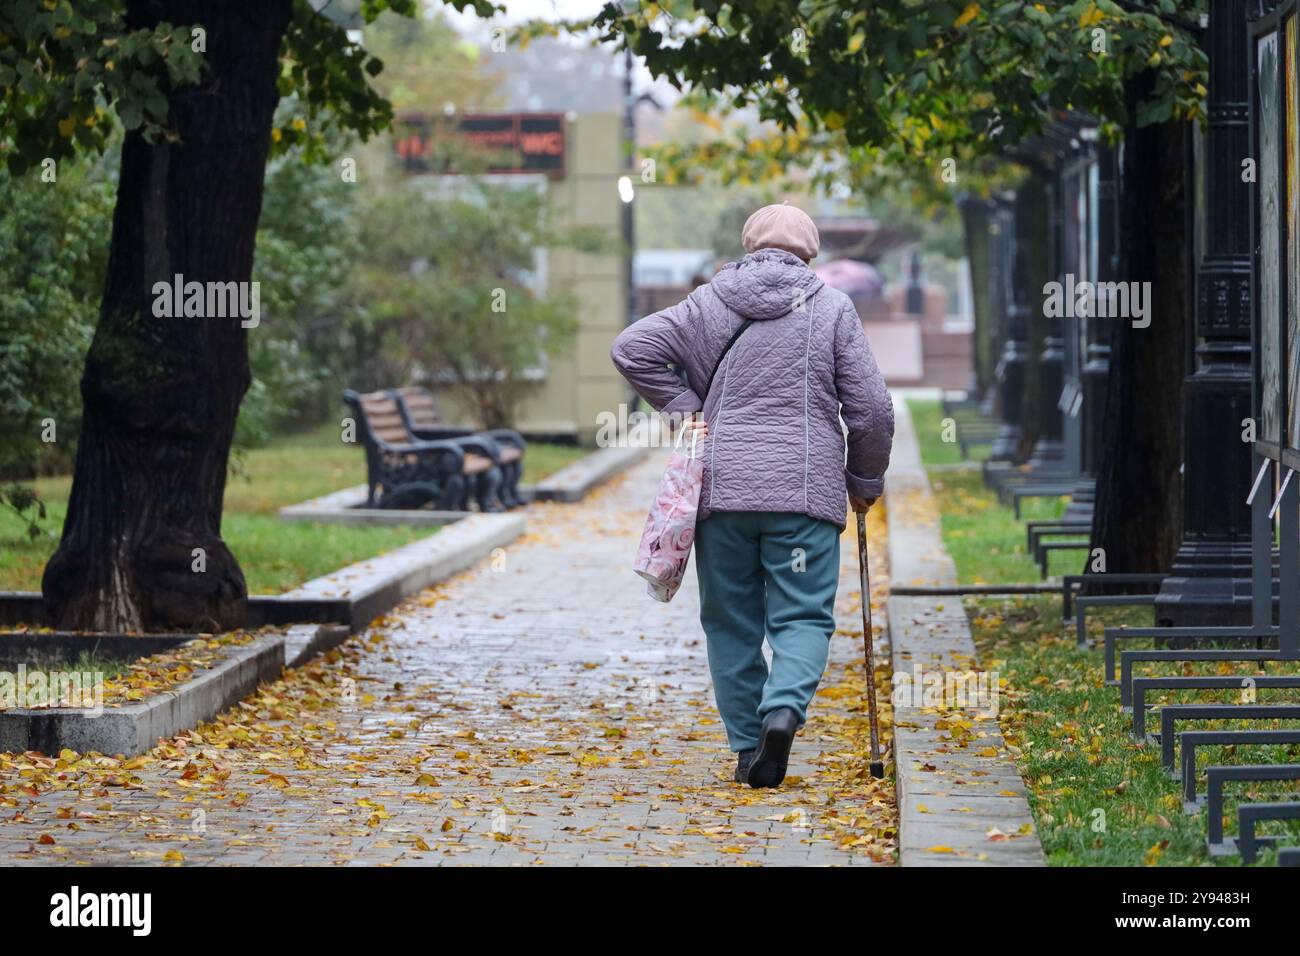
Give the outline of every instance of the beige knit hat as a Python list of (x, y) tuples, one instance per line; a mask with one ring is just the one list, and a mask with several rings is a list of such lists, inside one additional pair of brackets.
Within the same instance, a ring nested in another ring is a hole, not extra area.
[(815, 257), (819, 251), (819, 233), (812, 219), (798, 207), (786, 203), (769, 205), (759, 209), (750, 216), (743, 227), (741, 239), (747, 254), (763, 248), (776, 248), (786, 250), (807, 261)]

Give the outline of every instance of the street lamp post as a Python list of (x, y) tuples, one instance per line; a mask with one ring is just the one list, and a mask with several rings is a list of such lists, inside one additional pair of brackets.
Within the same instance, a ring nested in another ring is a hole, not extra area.
[(1002, 424), (990, 450), (990, 461), (1014, 461), (1018, 450), (1023, 419), (1023, 395), (1030, 308), (1026, 267), (1026, 252), (1030, 239), (1027, 234), (1029, 213), (1026, 207), (1026, 188), (1022, 188), (999, 199), (1004, 211), (1001, 233), (1005, 245), (1002, 260), (1005, 265), (1003, 273), (1008, 282), (1009, 292), (1004, 298), (1006, 302), (1003, 351), (997, 366)]
[(1192, 201), (1203, 204), (1204, 253), (1196, 273), (1193, 372), (1186, 378), (1184, 407), (1183, 540), (1156, 601), (1156, 618), (1160, 624), (1206, 626), (1248, 623), (1250, 616), (1249, 602), (1238, 597), (1249, 593), (1251, 574), (1251, 512), (1246, 503), (1252, 479), (1252, 448), (1241, 439), (1243, 424), (1252, 414), (1250, 186), (1241, 175), (1241, 159), (1250, 155), (1248, 114), (1249, 82), (1245, 0), (1213, 0), (1205, 39), (1209, 60), (1208, 125), (1204, 142), (1204, 189)]
[(635, 120), (636, 100), (633, 87), (633, 74), (635, 59), (630, 47), (624, 48), (623, 107), (623, 134), (627, 175), (619, 180), (620, 199), (622, 203), (622, 236), (625, 246), (624, 274), (626, 295), (626, 324), (630, 325), (638, 319), (634, 279), (635, 225), (633, 204), (634, 194), (632, 186), (636, 146), (636, 125)]

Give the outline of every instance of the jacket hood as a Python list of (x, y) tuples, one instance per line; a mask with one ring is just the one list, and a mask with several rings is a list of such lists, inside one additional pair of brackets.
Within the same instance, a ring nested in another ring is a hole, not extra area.
[(760, 249), (735, 262), (726, 264), (711, 281), (712, 288), (729, 308), (746, 318), (757, 320), (775, 319), (789, 314), (796, 307), (808, 301), (823, 285), (822, 280), (800, 259), (792, 253), (778, 249)]

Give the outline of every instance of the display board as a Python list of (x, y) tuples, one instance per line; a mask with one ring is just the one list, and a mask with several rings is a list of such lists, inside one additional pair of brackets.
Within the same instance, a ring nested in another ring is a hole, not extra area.
[(1295, 353), (1300, 342), (1295, 331), (1300, 319), (1300, 115), (1297, 111), (1297, 17), (1294, 12), (1285, 18), (1283, 31), (1284, 45), (1283, 85), (1284, 91), (1283, 118), (1286, 203), (1286, 255), (1283, 270), (1287, 278), (1287, 299), (1285, 311), (1284, 335), (1279, 343), (1285, 358), (1285, 389), (1281, 403), (1283, 426), (1281, 437), (1284, 450), (1300, 450), (1300, 431), (1296, 417), (1300, 405), (1297, 401), (1297, 386), (1300, 382), (1300, 356)]
[(1262, 454), (1280, 460), (1283, 441), (1283, 418), (1284, 396), (1281, 367), (1283, 310), (1288, 308), (1283, 296), (1283, 283), (1286, 272), (1283, 251), (1287, 246), (1284, 235), (1284, 211), (1290, 219), (1290, 205), (1282, 176), (1286, 135), (1282, 62), (1282, 37), (1275, 23), (1261, 21), (1256, 28), (1252, 106), (1252, 129), (1258, 165), (1254, 224), (1257, 234), (1255, 273), (1256, 300), (1255, 339), (1256, 399), (1258, 420), (1256, 445)]
[(458, 173), (468, 150), (478, 161), (475, 171), (493, 174), (541, 173), (551, 178), (563, 178), (565, 171), (566, 135), (564, 114), (554, 113), (455, 114), (447, 116), (419, 113), (406, 113), (396, 117), (393, 148), (405, 171), (412, 173)]

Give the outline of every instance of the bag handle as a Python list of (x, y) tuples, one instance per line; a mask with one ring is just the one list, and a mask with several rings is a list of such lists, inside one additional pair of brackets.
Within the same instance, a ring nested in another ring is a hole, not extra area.
[[(736, 342), (753, 321), (752, 319), (744, 319), (739, 327), (734, 331), (716, 362), (709, 376), (704, 395), (706, 401), (717, 373), (724, 359)], [(692, 429), (692, 441), (690, 451), (687, 457), (693, 459), (696, 455), (696, 445), (699, 431)], [(679, 446), (685, 433), (685, 427), (678, 432), (675, 448)]]

